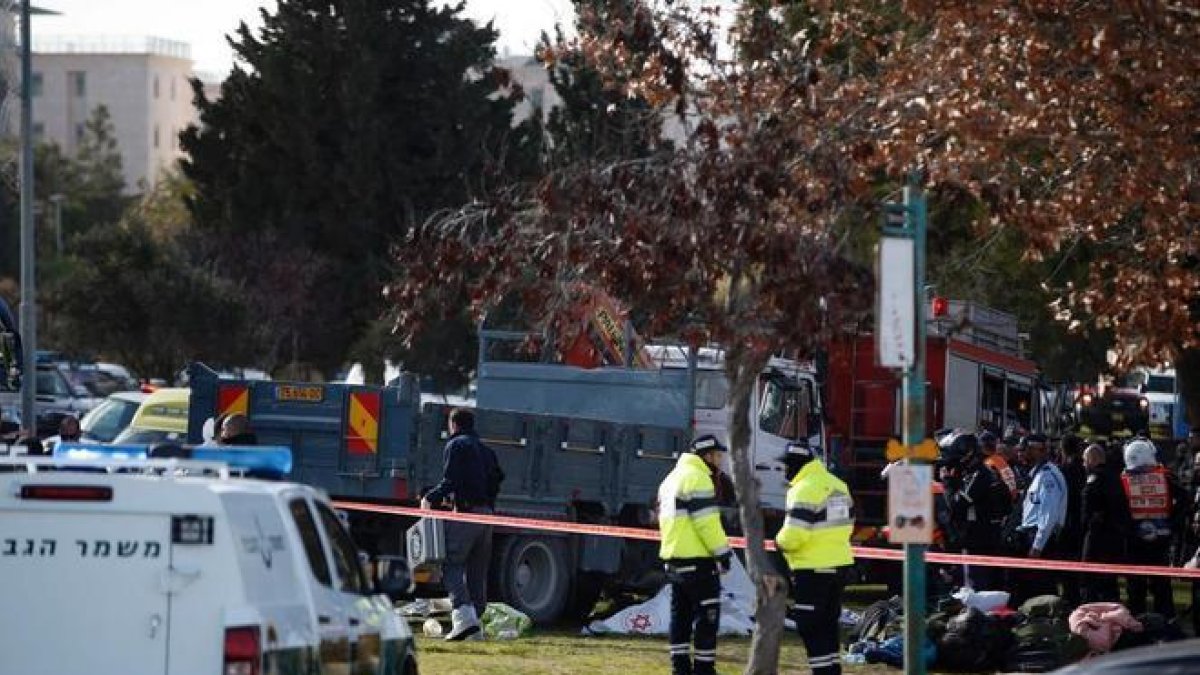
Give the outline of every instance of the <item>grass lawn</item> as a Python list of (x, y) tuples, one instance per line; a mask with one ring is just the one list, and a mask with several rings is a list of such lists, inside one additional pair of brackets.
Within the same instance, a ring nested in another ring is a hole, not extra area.
[[(510, 641), (445, 643), (441, 639), (417, 638), (420, 672), (425, 675), (589, 675), (601, 673), (614, 673), (622, 675), (665, 674), (670, 672), (666, 638), (612, 636), (594, 637), (557, 630), (552, 632), (538, 631), (533, 637)], [(718, 647), (718, 673), (731, 675), (742, 672), (750, 644), (749, 638), (721, 638)], [(808, 672), (803, 648), (795, 635), (789, 634), (785, 639), (779, 672)], [(881, 665), (843, 665), (844, 673), (896, 673), (900, 671)]]
[[(439, 638), (427, 638), (420, 634), (420, 623), (413, 624), (417, 638), (420, 672), (426, 675), (560, 675), (611, 673), (622, 675), (661, 674), (670, 673), (666, 637), (616, 636), (583, 636), (577, 629), (566, 626), (536, 630), (532, 637), (509, 641), (446, 643)], [(749, 638), (720, 638), (718, 649), (718, 671), (724, 675), (740, 673), (746, 660), (750, 644)], [(803, 646), (793, 632), (785, 636), (779, 672), (808, 673)], [(847, 589), (846, 605), (858, 609), (887, 594), (885, 588), (864, 586)], [(901, 671), (882, 665), (843, 665), (843, 672), (850, 674), (897, 673)], [(1191, 604), (1190, 584), (1176, 581), (1174, 587), (1177, 610), (1183, 610)], [(1180, 621), (1190, 635), (1190, 617), (1184, 616)]]

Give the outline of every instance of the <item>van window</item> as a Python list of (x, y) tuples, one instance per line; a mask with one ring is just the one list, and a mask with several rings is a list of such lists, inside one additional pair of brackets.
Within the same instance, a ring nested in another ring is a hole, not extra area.
[(329, 539), (339, 579), (339, 591), (364, 595), (369, 592), (369, 587), (362, 575), (362, 568), (358, 560), (357, 548), (345, 530), (337, 516), (323, 504), (317, 502), (316, 506), (323, 526)]
[(309, 510), (306, 501), (302, 498), (297, 498), (289, 502), (289, 509), (299, 532), (308, 561), (313, 574), (318, 581), (327, 587), (332, 585), (328, 564), (315, 523)]

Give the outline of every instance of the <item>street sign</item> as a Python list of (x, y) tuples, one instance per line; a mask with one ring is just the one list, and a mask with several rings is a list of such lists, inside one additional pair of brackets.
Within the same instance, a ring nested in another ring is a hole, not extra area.
[(931, 544), (934, 527), (933, 516), (932, 466), (927, 464), (907, 464), (892, 467), (888, 474), (888, 510), (889, 542), (896, 543)]
[(914, 278), (915, 262), (915, 242), (912, 238), (892, 237), (883, 237), (880, 241), (878, 252), (878, 280), (876, 325), (877, 347), (880, 365), (893, 368), (907, 369), (912, 367), (916, 359), (916, 311)]

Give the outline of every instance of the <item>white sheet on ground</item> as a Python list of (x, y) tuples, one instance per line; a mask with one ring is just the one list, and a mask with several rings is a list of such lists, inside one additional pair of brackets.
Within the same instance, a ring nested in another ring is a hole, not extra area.
[[(598, 634), (623, 634), (666, 635), (669, 630), (671, 589), (668, 583), (651, 599), (639, 605), (628, 607), (605, 619), (594, 621), (583, 629), (585, 633)], [(753, 628), (754, 586), (741, 562), (735, 557), (730, 572), (722, 577), (721, 613), (719, 635), (751, 635)]]

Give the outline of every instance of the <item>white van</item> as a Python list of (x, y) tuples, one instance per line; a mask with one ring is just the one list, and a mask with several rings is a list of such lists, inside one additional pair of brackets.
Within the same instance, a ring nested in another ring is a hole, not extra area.
[[(352, 541), (324, 494), (300, 484), (232, 477), (228, 463), (209, 449), (206, 462), (189, 459), (114, 459), (118, 454), (66, 443), (54, 458), (0, 460), (0, 593), (6, 609), (0, 613), (0, 661), (3, 673), (77, 675), (252, 675), (282, 673), (369, 673), (383, 675), (415, 675), (417, 668), (411, 632), (385, 596), (374, 594)], [(279, 453), (265, 452), (253, 459), (273, 461)]]

